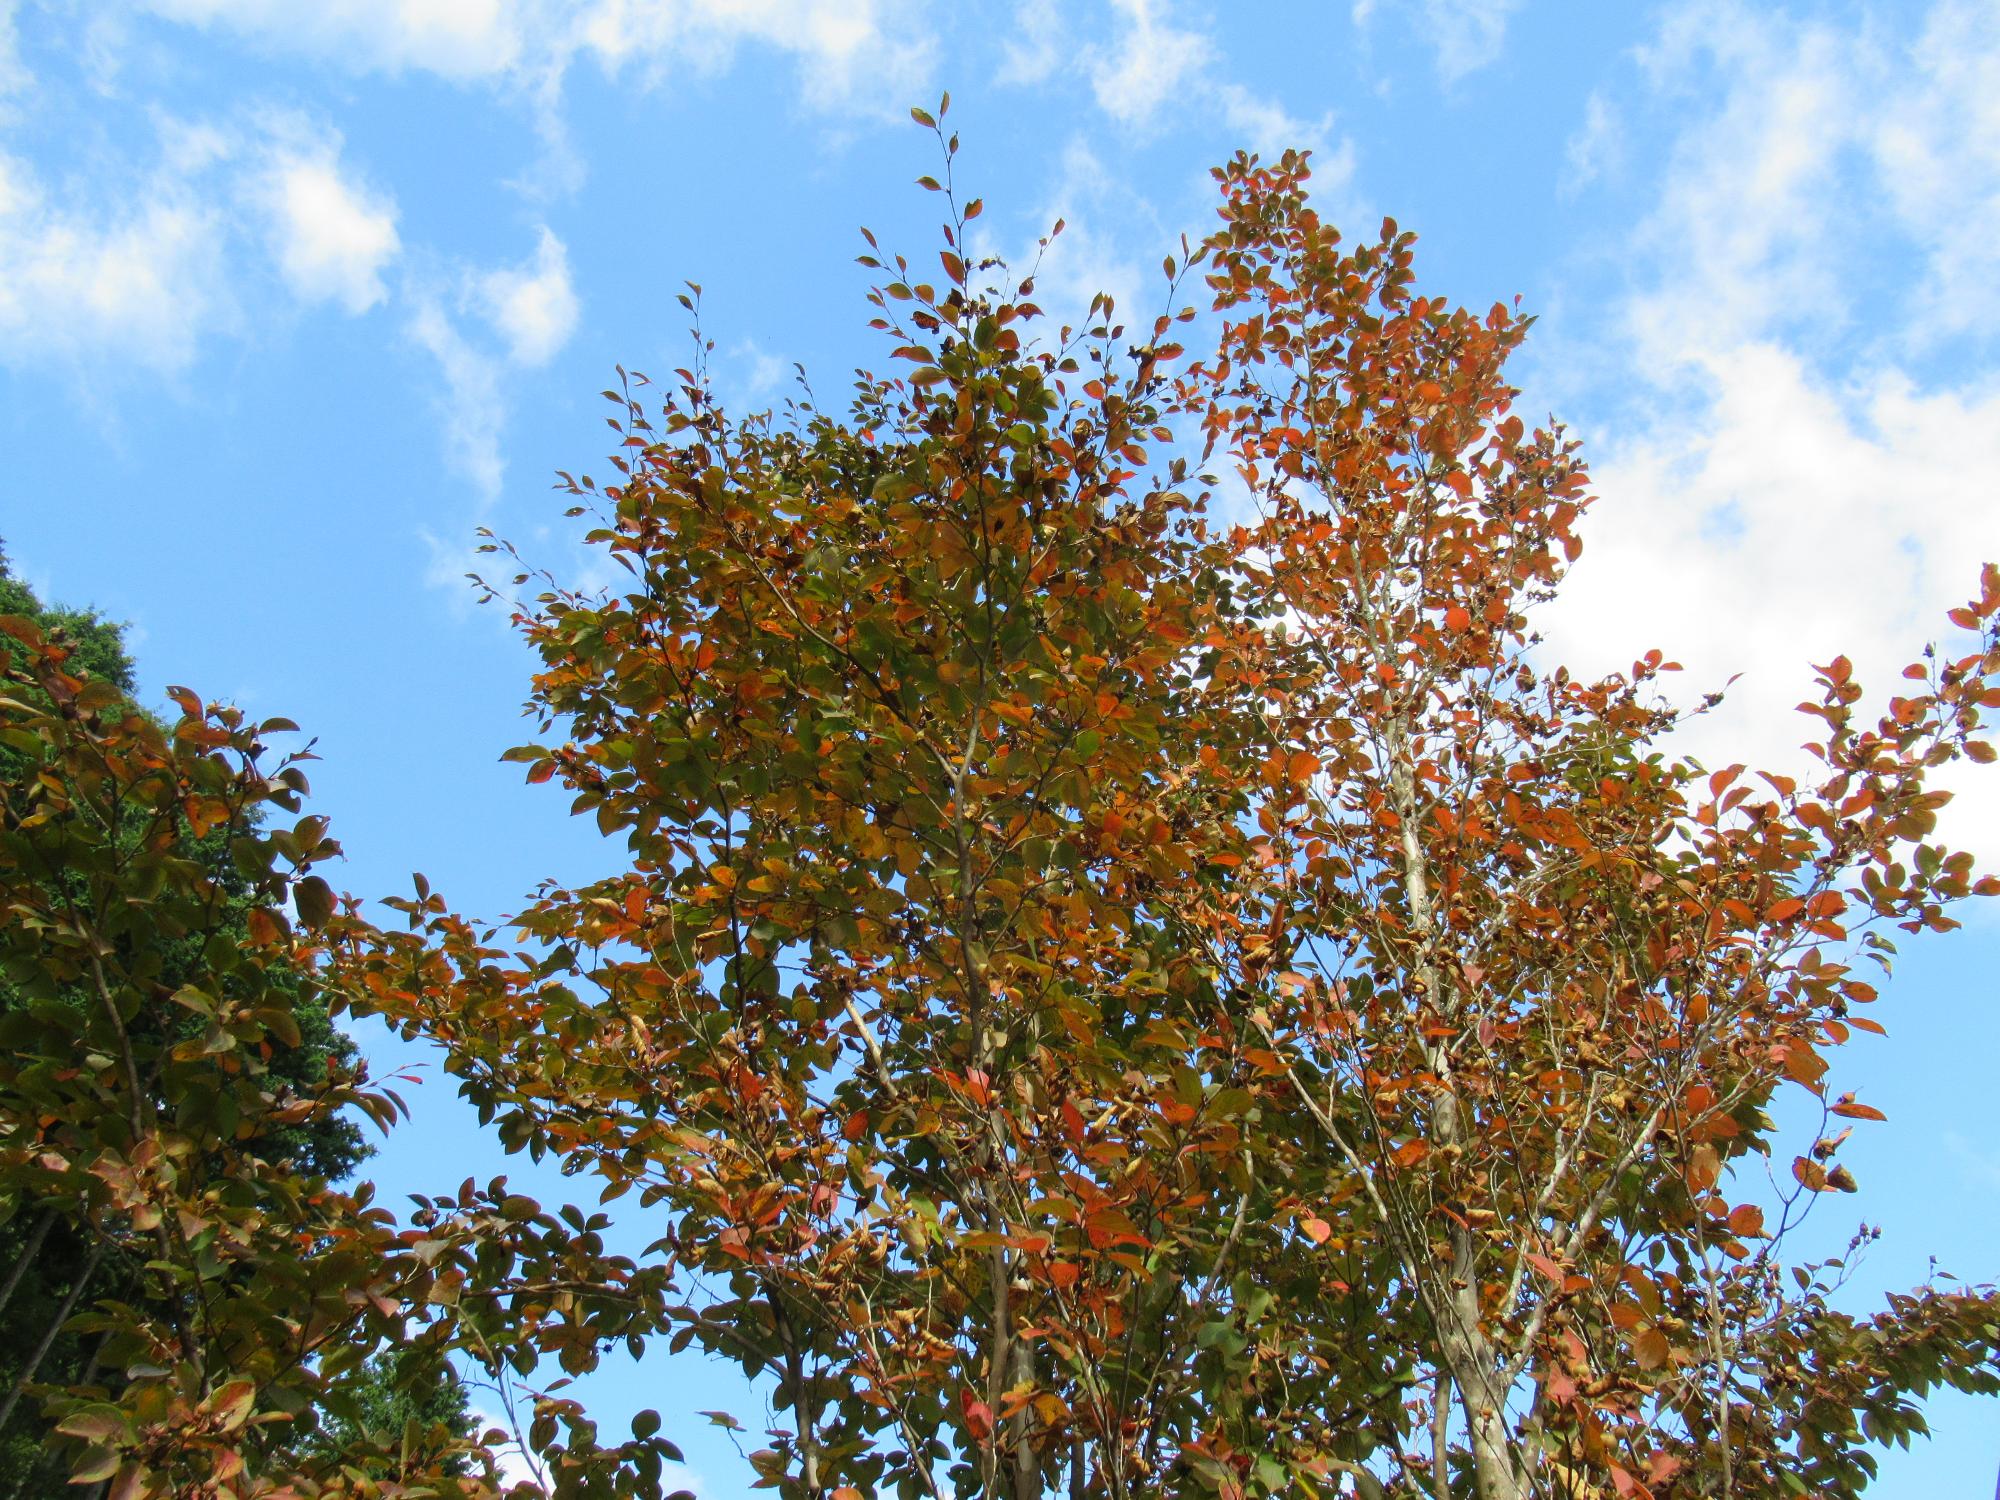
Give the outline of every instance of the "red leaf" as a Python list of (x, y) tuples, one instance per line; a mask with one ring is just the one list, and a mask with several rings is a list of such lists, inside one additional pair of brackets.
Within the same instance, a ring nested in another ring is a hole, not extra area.
[(995, 1428), (993, 1412), (987, 1404), (975, 1398), (969, 1387), (960, 1389), (958, 1400), (967, 1428), (976, 1441), (983, 1442), (990, 1438)]

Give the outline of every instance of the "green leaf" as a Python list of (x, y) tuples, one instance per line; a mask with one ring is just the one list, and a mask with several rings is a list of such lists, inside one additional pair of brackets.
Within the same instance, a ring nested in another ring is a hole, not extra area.
[(301, 919), (308, 927), (321, 928), (332, 918), (336, 904), (334, 894), (327, 882), (319, 876), (311, 875), (298, 880), (293, 887), (294, 903)]

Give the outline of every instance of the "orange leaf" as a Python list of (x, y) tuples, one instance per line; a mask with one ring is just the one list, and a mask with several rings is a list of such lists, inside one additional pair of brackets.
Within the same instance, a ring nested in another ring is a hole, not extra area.
[(1666, 1363), (1670, 1352), (1670, 1345), (1664, 1333), (1654, 1326), (1642, 1334), (1632, 1343), (1635, 1361), (1643, 1371), (1655, 1369)]
[(1562, 1267), (1550, 1258), (1530, 1252), (1526, 1257), (1527, 1262), (1537, 1271), (1551, 1282), (1559, 1286), (1566, 1280)]

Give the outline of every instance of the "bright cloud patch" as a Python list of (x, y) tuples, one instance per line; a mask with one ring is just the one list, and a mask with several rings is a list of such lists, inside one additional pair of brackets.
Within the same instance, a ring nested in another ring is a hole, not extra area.
[(287, 153), (274, 161), (257, 194), (268, 216), (274, 253), (286, 282), (298, 296), (309, 301), (337, 300), (347, 312), (358, 314), (379, 303), (387, 295), (380, 274), (400, 250), (394, 205), (373, 195), (342, 174), (337, 158), (330, 153), (304, 154)]
[(1563, 658), (1600, 669), (1622, 668), (1646, 647), (1659, 646), (1688, 666), (1687, 697), (1744, 674), (1732, 697), (1742, 699), (1699, 732), (1704, 748), (1788, 760), (1815, 722), (1784, 711), (1809, 693), (1812, 665), (1848, 653), (1872, 689), (1894, 691), (1897, 672), (1946, 627), (1942, 611), (1976, 592), (1978, 560), (2000, 555), (2000, 508), (1978, 502), (1967, 476), (2000, 471), (2000, 389), (1926, 394), (1892, 371), (1859, 388), (1830, 387), (1792, 351), (1762, 342), (1737, 346), (1708, 366), (1706, 401), (1690, 418), (1637, 429), (1601, 445), (1595, 479), (1603, 500), (1587, 522), (1587, 550), (1564, 591), (1557, 640)]
[(54, 204), (27, 164), (0, 154), (0, 362), (22, 364), (115, 350), (122, 360), (155, 370), (177, 370), (191, 361), (203, 328), (228, 310), (220, 275), (226, 228), (218, 214), (168, 168), (135, 184), (129, 206), (116, 209)]
[(563, 243), (544, 226), (535, 254), (525, 266), (486, 273), (477, 279), (477, 298), (506, 343), (512, 362), (531, 366), (545, 363), (565, 344), (575, 327), (579, 312)]
[(487, 76), (510, 69), (523, 56), (523, 17), (528, 8), (510, 0), (318, 0), (307, 6), (291, 0), (144, 0), (148, 8), (165, 18), (206, 27), (226, 27), (283, 50), (330, 55), (345, 63), (391, 69), (416, 68), (459, 79)]
[(1092, 69), (1092, 82), (1098, 104), (1115, 119), (1129, 125), (1144, 126), (1206, 68), (1212, 51), (1205, 34), (1172, 23), (1165, 0), (1112, 0), (1122, 22), (1114, 46), (1099, 57)]
[(342, 66), (393, 71), (415, 68), (459, 81), (502, 80), (532, 85), (560, 79), (574, 60), (585, 56), (616, 72), (627, 64), (656, 69), (672, 62), (712, 70), (726, 65), (743, 43), (767, 46), (799, 58), (807, 97), (820, 105), (884, 108), (921, 90), (932, 43), (920, 7), (897, 0), (588, 0), (575, 4), (544, 4), (518, 0), (326, 0), (303, 8), (287, 0), (144, 0), (153, 13), (178, 22), (233, 30), (266, 46), (326, 58)]
[[(1639, 268), (1619, 309), (1638, 395), (1593, 438), (1601, 503), (1586, 523), (1586, 552), (1549, 627), (1556, 653), (1581, 667), (1621, 669), (1643, 648), (1658, 645), (1689, 668), (1681, 696), (1692, 698), (1742, 673), (1722, 711), (1697, 723), (1684, 743), (1710, 763), (1744, 759), (1797, 773), (1816, 722), (1788, 711), (1812, 691), (1811, 665), (1848, 654), (1880, 705), (1927, 642), (1951, 636), (1943, 613), (1975, 592), (1979, 561), (2000, 556), (2000, 515), (1990, 475), (2000, 471), (2000, 382), (1930, 358), (1942, 308), (2000, 285), (2000, 237), (1976, 231), (2000, 213), (2000, 135), (1992, 79), (2000, 68), (2000, 17), (1945, 0), (1905, 44), (1727, 5), (1703, 5), (1670, 18), (1645, 59), (1660, 107), (1690, 121), (1673, 140), (1657, 213), (1635, 236), (1628, 261)], [(1954, 813), (1949, 835), (2000, 854), (2000, 793), (1983, 787)], [(1860, 202), (1886, 204), (1888, 211), (1856, 216)]]
[(115, 365), (174, 371), (191, 364), (208, 335), (239, 328), (276, 287), (306, 302), (332, 301), (357, 314), (385, 299), (383, 272), (400, 252), (393, 202), (364, 188), (340, 164), (337, 138), (275, 113), (254, 124), (156, 116), (149, 150), (99, 159), (95, 176), (73, 173), (46, 180), (24, 160), (0, 154), (0, 358), (9, 363), (109, 357)]

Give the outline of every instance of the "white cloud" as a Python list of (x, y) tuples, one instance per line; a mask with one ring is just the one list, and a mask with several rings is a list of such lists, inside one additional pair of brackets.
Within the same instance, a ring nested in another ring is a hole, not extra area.
[(1322, 188), (1346, 180), (1352, 169), (1352, 142), (1329, 143), (1334, 117), (1330, 110), (1313, 121), (1291, 114), (1279, 100), (1218, 76), (1219, 51), (1209, 33), (1176, 20), (1172, 0), (1110, 0), (1111, 36), (1106, 44), (1085, 44), (1070, 28), (1074, 15), (1051, 0), (1018, 0), (995, 81), (1011, 85), (1037, 85), (1063, 74), (1082, 77), (1102, 111), (1127, 129), (1146, 130), (1170, 109), (1179, 122), (1211, 126), (1219, 120), (1239, 146), (1273, 156), (1289, 146), (1318, 152)]
[(1111, 0), (1122, 21), (1114, 48), (1098, 53), (1091, 65), (1091, 82), (1099, 106), (1122, 124), (1138, 127), (1148, 126), (1164, 104), (1182, 98), (1187, 87), (1208, 67), (1213, 47), (1204, 33), (1172, 24), (1166, 0)]
[[(1157, 264), (1132, 254), (1131, 241), (1143, 245), (1149, 258), (1167, 240), (1153, 205), (1110, 171), (1082, 138), (1074, 138), (1064, 147), (1048, 199), (1036, 210), (1036, 223), (1065, 226), (1040, 252), (1032, 300), (1045, 311), (1042, 337), (1051, 341), (1060, 326), (1082, 327), (1093, 298), (1101, 291), (1114, 299), (1116, 319), (1130, 326), (1148, 326), (1159, 309), (1145, 302), (1146, 292), (1160, 300)], [(989, 238), (976, 235), (970, 247), (976, 259), (997, 253), (1007, 260), (1016, 276), (1025, 275), (1036, 259), (1036, 250), (1010, 253)], [(1130, 231), (1122, 244), (1120, 230)]]
[(922, 90), (933, 44), (923, 9), (911, 0), (473, 0), (322, 0), (304, 8), (289, 0), (139, 0), (157, 15), (182, 23), (234, 31), (267, 48), (311, 55), (357, 70), (421, 70), (460, 82), (497, 81), (541, 94), (580, 56), (593, 58), (610, 73), (634, 64), (661, 77), (669, 63), (713, 70), (727, 64), (741, 44), (766, 47), (798, 59), (805, 97), (816, 105), (885, 113)]
[(1984, 391), (1925, 393), (1894, 370), (1877, 371), (1861, 386), (1833, 386), (1791, 349), (1763, 341), (1733, 345), (1705, 362), (1701, 393), (1690, 407), (1663, 407), (1657, 420), (1597, 444), (1596, 487), (1603, 498), (1587, 522), (1585, 553), (1565, 587), (1555, 640), (1562, 658), (1599, 669), (1620, 669), (1654, 645), (1687, 666), (1687, 698), (1744, 673), (1724, 710), (1698, 731), (1704, 749), (1727, 758), (1790, 762), (1816, 722), (1788, 712), (1811, 688), (1810, 666), (1846, 652), (1872, 688), (1891, 692), (1899, 669), (1944, 628), (1943, 610), (1976, 592), (1978, 559), (2000, 556), (2000, 507), (1978, 493), (1980, 474), (2000, 473), (2000, 380)]
[(275, 153), (255, 184), (252, 194), (265, 216), (272, 251), (286, 282), (305, 301), (338, 301), (351, 315), (365, 312), (387, 296), (380, 274), (400, 251), (395, 205), (342, 173), (336, 144), (306, 150), (286, 149)]
[(448, 460), (473, 483), (483, 499), (491, 501), (499, 493), (505, 469), (500, 452), (500, 432), (505, 413), (499, 390), (497, 360), (470, 344), (441, 302), (432, 295), (420, 295), (408, 327), (410, 337), (436, 359), (444, 385), (433, 400), (442, 422)]
[(349, 66), (390, 70), (419, 69), (459, 80), (508, 72), (527, 49), (526, 24), (536, 8), (506, 0), (318, 0), (307, 6), (291, 0), (140, 0), (145, 7), (165, 18), (202, 27), (230, 29), (275, 49), (328, 56)]
[(1020, 0), (1002, 43), (1002, 64), (996, 79), (1005, 84), (1030, 85), (1045, 81), (1059, 71), (1066, 60), (1066, 49), (1069, 38), (1057, 0)]
[[(1388, 0), (1399, 13), (1409, 14), (1433, 51), (1441, 80), (1448, 86), (1496, 60), (1504, 48), (1507, 22), (1522, 0)], [(1382, 0), (1355, 0), (1350, 13), (1354, 26), (1366, 31), (1383, 7)]]
[[(2000, 170), (1973, 129), (1948, 142), (1938, 129), (1907, 147), (1925, 114), (1911, 102), (1976, 115), (1983, 101), (1947, 105), (1936, 85), (1938, 37), (1954, 41), (1952, 72), (1962, 81), (2000, 65), (2000, 26), (1968, 24), (1956, 0), (1937, 4), (1910, 50), (1888, 48), (1861, 22), (1848, 31), (1727, 3), (1676, 12), (1643, 58), (1654, 91), (1650, 101), (1679, 127), (1657, 195), (1660, 208), (1622, 250), (1634, 270), (1621, 315), (1628, 398), (1591, 433), (1601, 500), (1585, 523), (1586, 551), (1548, 624), (1553, 652), (1578, 666), (1621, 670), (1656, 645), (1689, 668), (1675, 696), (1686, 701), (1742, 672), (1723, 710), (1702, 719), (1682, 745), (1712, 764), (1739, 760), (1792, 772), (1809, 769), (1798, 749), (1816, 722), (1790, 711), (1812, 692), (1811, 665), (1847, 654), (1879, 704), (1898, 689), (1897, 672), (1931, 640), (1950, 634), (1943, 613), (1975, 592), (1980, 561), (2000, 558), (2000, 370), (1923, 359), (1934, 295), (1960, 278), (2000, 280), (2000, 241), (1956, 235), (1955, 226), (1994, 212)], [(1992, 776), (1953, 777), (1966, 799), (1948, 814), (1947, 836), (2000, 855), (2000, 786)], [(1950, 153), (1903, 185), (1908, 201), (1890, 203), (1883, 188), (1897, 158), (1881, 149)], [(1887, 203), (1887, 212), (1857, 215), (1857, 202)]]
[(763, 349), (755, 339), (746, 338), (739, 341), (729, 349), (729, 365), (734, 384), (746, 402), (766, 401), (777, 395), (787, 376), (793, 373), (792, 363)]
[(1935, 6), (1911, 51), (1909, 71), (1892, 97), (1878, 100), (1868, 115), (1869, 147), (1879, 163), (1880, 177), (1903, 223), (1926, 252), (1929, 274), (1916, 299), (1919, 337), (1992, 328), (2000, 318), (2000, 161), (2000, 9), (1989, 4), (1947, 3)]
[(532, 367), (546, 363), (569, 339), (579, 317), (579, 304), (573, 288), (564, 244), (545, 226), (540, 229), (537, 250), (525, 265), (483, 273), (475, 282), (477, 300), (506, 343), (511, 361)]
[(1565, 195), (1575, 194), (1602, 177), (1614, 175), (1622, 168), (1625, 152), (1623, 125), (1618, 112), (1601, 90), (1593, 90), (1587, 99), (1583, 124), (1566, 142), (1564, 169), (1558, 190)]
[(161, 165), (129, 188), (129, 199), (118, 208), (58, 205), (27, 163), (0, 153), (0, 362), (19, 364), (110, 353), (122, 361), (161, 372), (185, 368), (206, 328), (232, 314), (222, 275), (227, 226), (216, 209), (172, 165)]
[[(535, 252), (521, 265), (487, 270), (460, 270), (447, 290), (433, 284), (414, 291), (407, 335), (436, 360), (442, 383), (437, 399), (449, 463), (469, 479), (486, 503), (498, 496), (506, 469), (500, 448), (507, 410), (503, 377), (513, 371), (546, 364), (570, 337), (579, 317), (579, 305), (571, 283), (565, 249), (553, 232), (542, 227)], [(450, 564), (450, 582), (465, 570)]]
[[(1843, 313), (1835, 259), (1842, 245), (1834, 221), (1847, 221), (1849, 201), (1841, 189), (1859, 96), (1841, 38), (1822, 28), (1789, 35), (1775, 22), (1761, 26), (1714, 17), (1729, 50), (1712, 58), (1727, 79), (1718, 108), (1684, 127), (1675, 147), (1656, 214), (1641, 235), (1668, 273), (1632, 300), (1628, 313), (1643, 355), (1668, 364), (1761, 332), (1774, 322), (1806, 315), (1821, 322)], [(1678, 72), (1697, 66), (1692, 58), (1675, 65)]]
[(1316, 192), (1323, 194), (1346, 186), (1354, 167), (1354, 150), (1351, 140), (1342, 140), (1336, 147), (1327, 144), (1334, 117), (1329, 111), (1312, 122), (1292, 115), (1275, 100), (1257, 96), (1241, 85), (1230, 83), (1214, 89), (1214, 96), (1222, 118), (1241, 146), (1271, 158), (1291, 147), (1315, 152), (1314, 183)]
[(266, 273), (302, 302), (334, 301), (356, 314), (385, 299), (382, 273), (399, 252), (393, 202), (361, 185), (341, 164), (339, 138), (289, 114), (222, 122), (155, 114), (151, 153), (98, 159), (93, 170), (46, 181), (29, 162), (0, 153), (0, 362), (95, 362), (169, 372), (186, 368), (211, 336), (238, 331), (275, 293)]
[(934, 43), (925, 8), (905, 0), (598, 0), (582, 9), (574, 37), (610, 71), (633, 61), (656, 72), (675, 61), (713, 71), (726, 67), (742, 44), (758, 45), (793, 55), (800, 65), (805, 96), (816, 106), (900, 115), (910, 100), (926, 90)]
[(20, 58), (17, 18), (18, 7), (17, 0), (0, 0), (0, 100), (27, 87), (32, 79)]

